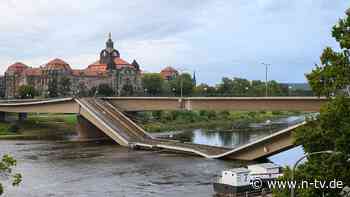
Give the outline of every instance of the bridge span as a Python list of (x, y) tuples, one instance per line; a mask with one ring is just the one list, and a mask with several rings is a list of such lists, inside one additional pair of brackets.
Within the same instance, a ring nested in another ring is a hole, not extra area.
[[(254, 110), (248, 103), (254, 102), (253, 98), (226, 98), (216, 101), (212, 98), (206, 100), (210, 104), (206, 104), (204, 98), (195, 98), (186, 101), (182, 100), (176, 100), (169, 98), (148, 98), (152, 105), (141, 107), (147, 98), (140, 98), (141, 104), (134, 104), (139, 102), (135, 97), (127, 98), (69, 98), (46, 100), (36, 100), (0, 102), (0, 112), (18, 112), (61, 113), (75, 113), (82, 117), (91, 125), (87, 129), (96, 128), (101, 134), (101, 131), (120, 145), (129, 147), (154, 150), (163, 149), (171, 151), (188, 153), (201, 156), (207, 158), (217, 159), (221, 158), (245, 160), (252, 160), (272, 155), (294, 146), (292, 134), (295, 129), (306, 124), (305, 122), (295, 125), (274, 133), (250, 143), (233, 149), (188, 143), (183, 143), (178, 141), (159, 139), (153, 137), (122, 113), (122, 110), (129, 111), (124, 107), (131, 107), (131, 111), (144, 109), (148, 110), (153, 109), (160, 109), (154, 105), (160, 106), (164, 105), (163, 109), (200, 109), (206, 106), (210, 109), (214, 108), (216, 103), (225, 102), (217, 105), (227, 106), (223, 109)], [(287, 101), (291, 102), (294, 110), (302, 109), (303, 105), (307, 111), (318, 111), (325, 99), (307, 98), (281, 99), (263, 98), (259, 99), (255, 99), (261, 106), (264, 102), (266, 106), (258, 108), (258, 110), (267, 109), (289, 109)], [(177, 107), (174, 105), (177, 101)], [(221, 109), (220, 107), (214, 109)], [(88, 133), (92, 131), (85, 131)], [(190, 101), (190, 104), (186, 103)], [(231, 108), (229, 104), (232, 104)]]

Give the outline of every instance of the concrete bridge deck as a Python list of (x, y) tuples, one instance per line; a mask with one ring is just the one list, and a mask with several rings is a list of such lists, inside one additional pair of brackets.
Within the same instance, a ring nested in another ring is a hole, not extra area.
[[(225, 106), (225, 110), (233, 108), (239, 110), (252, 110), (253, 101), (255, 101), (260, 105), (269, 103), (265, 106), (258, 109), (288, 109), (292, 106), (293, 110), (301, 109), (303, 105), (307, 111), (318, 111), (321, 104), (326, 100), (313, 98), (266, 98), (221, 98), (217, 100), (214, 98), (190, 98), (185, 103), (184, 99), (180, 101), (173, 98), (148, 98), (149, 102), (157, 106), (147, 106), (139, 107), (146, 104), (147, 98), (106, 98), (102, 99), (92, 98), (80, 98), (82, 99), (69, 98), (46, 100), (34, 100), (22, 102), (18, 101), (4, 102), (0, 102), (0, 112), (34, 112), (57, 113), (76, 113), (83, 117), (97, 128), (119, 144), (123, 146), (130, 146), (151, 149), (163, 149), (171, 151), (182, 152), (193, 154), (212, 159), (224, 158), (244, 160), (252, 160), (271, 155), (279, 152), (294, 146), (292, 137), (292, 133), (296, 128), (306, 123), (302, 123), (292, 126), (243, 146), (232, 149), (203, 145), (188, 143), (183, 143), (175, 141), (158, 139), (154, 138), (123, 114), (119, 109), (119, 105), (131, 107), (133, 109), (158, 109), (158, 106), (164, 105), (164, 109), (199, 109), (210, 106), (213, 108), (217, 105)], [(291, 106), (288, 107), (288, 102), (292, 102)], [(178, 106), (171, 106), (176, 102)], [(121, 99), (123, 103), (118, 103)]]

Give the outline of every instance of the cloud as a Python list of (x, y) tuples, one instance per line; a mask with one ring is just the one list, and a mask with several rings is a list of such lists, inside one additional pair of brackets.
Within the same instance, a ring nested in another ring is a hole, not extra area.
[(74, 67), (83, 68), (98, 58), (99, 51), (103, 48), (108, 32), (112, 32), (116, 47), (120, 52), (123, 58), (129, 61), (136, 58), (144, 70), (151, 71), (157, 71), (166, 65), (172, 65), (176, 67), (184, 67), (197, 71), (199, 81), (204, 82), (215, 83), (223, 76), (233, 77), (238, 76), (259, 79), (264, 79), (261, 61), (272, 63), (271, 78), (282, 81), (305, 81), (304, 74), (312, 69), (313, 63), (318, 61), (320, 53), (325, 46), (337, 46), (330, 34), (332, 25), (342, 16), (349, 3), (342, 1), (310, 0), (301, 1), (279, 0), (259, 0), (247, 1), (243, 0), (231, 1), (227, 0), (219, 1), (200, 0), (186, 1), (155, 0), (151, 3), (147, 0), (122, 1), (108, 0), (103, 1), (91, 0), (78, 0), (74, 1), (64, 0), (57, 1), (41, 0), (3, 0), (0, 6), (0, 17), (7, 20), (0, 20), (0, 72), (4, 71), (8, 65), (16, 61), (22, 61), (33, 66), (40, 65), (55, 57), (63, 58)]

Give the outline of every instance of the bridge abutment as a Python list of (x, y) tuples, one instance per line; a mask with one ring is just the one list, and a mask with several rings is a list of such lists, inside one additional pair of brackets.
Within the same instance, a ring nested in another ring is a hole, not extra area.
[(80, 140), (95, 139), (109, 139), (109, 137), (100, 130), (94, 125), (92, 124), (86, 119), (82, 116), (81, 115), (77, 115), (77, 128), (78, 136)]

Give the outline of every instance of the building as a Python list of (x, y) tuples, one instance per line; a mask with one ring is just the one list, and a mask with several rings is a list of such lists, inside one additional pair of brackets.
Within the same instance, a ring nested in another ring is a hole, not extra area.
[(169, 80), (167, 81), (175, 79), (179, 74), (179, 72), (177, 70), (170, 66), (165, 67), (163, 70), (162, 69), (160, 73), (161, 77), (165, 80)]
[(13, 64), (8, 67), (3, 78), (0, 78), (3, 82), (0, 88), (4, 87), (5, 97), (10, 98), (14, 98), (18, 97), (18, 90), (21, 85), (30, 85), (34, 87), (38, 95), (44, 97), (63, 96), (84, 95), (91, 90), (95, 89), (101, 84), (107, 84), (113, 89), (114, 95), (131, 95), (136, 94), (142, 90), (141, 83), (141, 72), (140, 67), (136, 60), (133, 60), (131, 64), (121, 58), (119, 51), (115, 49), (110, 33), (106, 44), (106, 48), (101, 51), (99, 55), (99, 59), (93, 63), (89, 65), (84, 69), (73, 69), (68, 63), (61, 59), (56, 58), (39, 67), (31, 67), (23, 63), (18, 62)]

